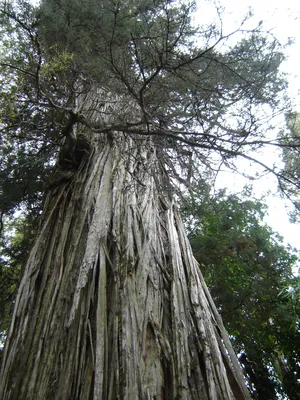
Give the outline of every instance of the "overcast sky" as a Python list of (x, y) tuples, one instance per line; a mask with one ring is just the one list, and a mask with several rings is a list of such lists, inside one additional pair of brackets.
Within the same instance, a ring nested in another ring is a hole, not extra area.
[[(223, 15), (224, 27), (228, 32), (238, 25), (251, 5), (254, 15), (251, 21), (253, 21), (253, 26), (263, 20), (263, 27), (267, 30), (271, 30), (283, 45), (288, 42), (289, 38), (293, 38), (294, 42), (286, 51), (287, 59), (282, 66), (282, 71), (289, 73), (289, 90), (290, 96), (294, 98), (295, 110), (300, 111), (300, 67), (300, 2), (296, 0), (223, 0), (214, 2), (225, 8), (225, 14)], [(265, 222), (285, 238), (285, 242), (300, 249), (300, 225), (291, 225), (285, 208), (285, 203), (273, 194), (268, 197), (269, 215)], [(246, 182), (238, 177), (230, 173), (226, 173), (221, 176), (218, 182), (218, 187), (224, 187), (226, 184), (232, 191), (241, 189)], [(197, 0), (199, 7), (198, 14), (208, 22), (211, 17), (213, 17), (215, 8), (213, 6), (214, 1), (204, 0)], [(274, 193), (276, 189), (276, 182), (271, 176), (266, 179), (253, 183), (258, 196), (269, 190)], [(38, 4), (38, 0), (31, 0), (33, 4)], [(205, 7), (202, 6), (206, 3)]]
[[(282, 71), (288, 73), (289, 89), (289, 96), (294, 99), (294, 110), (300, 111), (300, 40), (300, 2), (293, 0), (223, 0), (215, 3), (225, 8), (222, 19), (224, 31), (229, 33), (237, 27), (250, 7), (253, 11), (253, 16), (249, 22), (250, 26), (255, 26), (261, 21), (263, 21), (263, 27), (266, 31), (271, 30), (275, 37), (283, 44), (286, 44), (291, 37), (295, 42), (284, 51), (288, 59), (282, 64)], [(284, 202), (275, 194), (277, 186), (275, 178), (268, 176), (267, 178), (252, 182), (257, 197), (269, 191), (273, 193), (267, 197), (267, 203), (269, 207), (269, 215), (264, 221), (285, 238), (285, 242), (300, 249), (300, 225), (290, 224), (286, 209), (289, 204)], [(216, 185), (220, 188), (226, 186), (233, 192), (241, 190), (243, 186), (248, 182), (237, 175), (227, 172), (220, 175)], [(214, 9), (213, 1), (204, 1), (207, 5), (207, 9), (203, 7), (203, 0), (198, 0), (199, 7), (198, 11), (199, 19), (208, 17), (206, 10), (210, 7), (211, 17), (215, 14)], [(268, 151), (265, 156), (268, 158)]]

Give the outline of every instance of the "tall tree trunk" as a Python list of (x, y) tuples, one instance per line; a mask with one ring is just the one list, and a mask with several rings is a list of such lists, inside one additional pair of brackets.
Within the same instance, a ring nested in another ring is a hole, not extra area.
[(248, 395), (239, 366), (190, 248), (181, 219), (171, 196), (169, 182), (159, 158), (159, 152), (152, 139), (112, 134), (91, 138), (93, 150), (85, 153), (76, 171), (56, 177), (48, 189), (40, 232), (30, 255), (18, 293), (2, 366), (1, 399), (62, 399), (246, 399)]

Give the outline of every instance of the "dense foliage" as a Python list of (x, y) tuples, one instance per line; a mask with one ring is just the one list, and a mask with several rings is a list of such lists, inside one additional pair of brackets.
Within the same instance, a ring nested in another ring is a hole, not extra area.
[(280, 136), (282, 141), (285, 145), (289, 143), (294, 143), (291, 148), (283, 146), (282, 151), (284, 166), (282, 173), (286, 178), (284, 182), (282, 182), (280, 186), (282, 190), (292, 202), (295, 207), (290, 210), (291, 220), (299, 222), (300, 208), (300, 203), (299, 199), (300, 187), (299, 183), (300, 171), (299, 143), (300, 137), (300, 122), (299, 113), (290, 111), (286, 115), (286, 124), (288, 129), (282, 131)]
[[(221, 163), (234, 167), (235, 159), (239, 156), (250, 160), (255, 158), (254, 151), (267, 144), (281, 145), (268, 135), (273, 129), (272, 118), (281, 108), (285, 81), (279, 71), (280, 64), (284, 57), (280, 44), (264, 31), (261, 25), (251, 30), (247, 30), (247, 17), (234, 32), (224, 32), (222, 24), (205, 22), (200, 26), (190, 23), (195, 4), (191, 2), (137, 0), (133, 2), (95, 1), (44, 1), (38, 9), (33, 8), (28, 1), (19, 0), (13, 3), (1, 1), (1, 28), (2, 40), (0, 65), (1, 69), (1, 164), (0, 189), (2, 223), (5, 215), (22, 205), (27, 210), (40, 202), (43, 185), (49, 174), (49, 168), (71, 124), (77, 121), (99, 134), (110, 131), (125, 132), (132, 137), (139, 135), (153, 135), (160, 149), (166, 172), (177, 181), (188, 184), (206, 170), (214, 171)], [(99, 100), (100, 106), (105, 104), (102, 114), (106, 122), (99, 125), (90, 123), (88, 116), (91, 110), (77, 109), (76, 98), (95, 86), (105, 88)], [(237, 33), (243, 33), (243, 39), (237, 43), (233, 36)], [(110, 96), (118, 95), (118, 108)], [(267, 171), (279, 172), (270, 166), (263, 166)]]
[(297, 266), (298, 259), (294, 250), (282, 244), (282, 238), (261, 222), (267, 210), (261, 201), (245, 200), (249, 195), (249, 190), (240, 197), (221, 191), (213, 196), (210, 195), (206, 184), (198, 186), (199, 197), (189, 198), (184, 209), (190, 239), (194, 254), (200, 265), (207, 283), (247, 375), (253, 396), (258, 399), (276, 399), (279, 394), (287, 395), (289, 399), (298, 399), (300, 394), (299, 376), (300, 377), (299, 355), (300, 341), (300, 325), (299, 303), (287, 294), (300, 280), (291, 273)]

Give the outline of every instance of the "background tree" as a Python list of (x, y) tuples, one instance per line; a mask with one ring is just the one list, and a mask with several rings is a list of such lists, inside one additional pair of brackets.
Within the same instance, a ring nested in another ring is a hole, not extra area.
[[(286, 113), (286, 124), (288, 129), (281, 132), (280, 139), (284, 145), (282, 149), (284, 165), (282, 173), (285, 178), (286, 178), (284, 182), (280, 182), (280, 186), (282, 190), (291, 201), (295, 207), (290, 212), (291, 220), (298, 223), (299, 217), (300, 204), (299, 201), (299, 175), (300, 171), (299, 156), (299, 148), (300, 128), (299, 113), (291, 111)], [(293, 143), (292, 148), (287, 144)]]
[(266, 212), (266, 208), (262, 202), (249, 200), (249, 188), (240, 198), (236, 195), (226, 195), (225, 191), (220, 191), (212, 198), (207, 184), (203, 183), (193, 190), (199, 194), (188, 200), (183, 208), (193, 252), (198, 261), (216, 305), (221, 315), (239, 358), (245, 369), (253, 398), (262, 399), (277, 399), (280, 394), (296, 400), (300, 395), (299, 372), (299, 310), (291, 297), (283, 294), (290, 291), (293, 286), (297, 285), (298, 279), (292, 274), (292, 268), (296, 267), (298, 259), (292, 248), (285, 248), (282, 243), (282, 238), (261, 222)]
[[(3, 72), (2, 91), (7, 97), (2, 106), (1, 128), (7, 144), (15, 143), (5, 158), (21, 147), (22, 159), (27, 153), (42, 162), (37, 174), (44, 181), (55, 156), (59, 152), (56, 165), (47, 184), (39, 232), (29, 258), (19, 290), (3, 360), (1, 393), (3, 398), (176, 398), (248, 398), (242, 376), (221, 321), (194, 260), (172, 196), (175, 181), (188, 184), (207, 168), (214, 169), (214, 161), (232, 165), (237, 155), (252, 161), (251, 152), (267, 144), (280, 145), (275, 139), (269, 139), (270, 118), (280, 110), (280, 94), (286, 85), (278, 71), (283, 56), (276, 40), (263, 34), (262, 27), (246, 32), (242, 42), (229, 46), (233, 33), (225, 34), (221, 25), (211, 24), (195, 28), (191, 23), (192, 3), (165, 1), (75, 1), (43, 1), (39, 9), (32, 9), (26, 1), (18, 1), (14, 7), (2, 1), (1, 14), (5, 51), (0, 59)], [(10, 202), (6, 213), (16, 207)], [(23, 192), (16, 204), (23, 204)]]
[[(49, 122), (54, 113), (45, 107), (44, 99), (38, 99), (36, 88), (36, 69), (37, 63), (34, 39), (28, 25), (33, 23), (32, 7), (29, 3), (21, 2), (18, 6), (18, 12), (22, 12), (22, 19), (18, 19), (17, 14), (10, 8), (1, 10), (1, 35), (2, 39), (0, 52), (1, 56), (0, 93), (1, 102), (0, 113), (1, 132), (0, 141), (0, 214), (1, 300), (1, 316), (0, 327), (1, 343), (6, 334), (11, 317), (11, 310), (16, 290), (23, 272), (24, 263), (33, 244), (38, 225), (38, 221), (42, 208), (42, 198), (45, 187), (45, 183), (49, 177), (57, 147), (58, 141)], [(7, 14), (9, 10), (14, 14), (9, 19)]]

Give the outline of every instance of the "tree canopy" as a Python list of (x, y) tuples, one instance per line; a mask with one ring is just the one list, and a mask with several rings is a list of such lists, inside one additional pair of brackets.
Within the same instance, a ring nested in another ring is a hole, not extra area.
[[(31, 137), (46, 125), (51, 127), (50, 138), (67, 122), (70, 112), (78, 112), (81, 122), (87, 124), (85, 110), (75, 110), (74, 95), (93, 85), (103, 86), (108, 92), (119, 93), (119, 111), (105, 110), (106, 125), (92, 126), (96, 133), (106, 132), (110, 129), (130, 134), (155, 135), (162, 144), (163, 154), (167, 155), (168, 169), (176, 176), (178, 167), (186, 179), (191, 165), (189, 151), (193, 154), (192, 161), (209, 159), (213, 151), (219, 155), (218, 161), (229, 162), (238, 155), (248, 158), (249, 150), (257, 149), (266, 143), (266, 130), (273, 128), (268, 120), (277, 112), (286, 83), (279, 71), (279, 66), (284, 57), (282, 48), (274, 38), (263, 31), (261, 25), (249, 32), (243, 30), (245, 21), (233, 33), (223, 33), (222, 25), (208, 24), (198, 27), (191, 23), (191, 13), (195, 6), (193, 2), (155, 1), (117, 2), (109, 1), (97, 2), (92, 0), (84, 2), (51, 1), (43, 2), (38, 11), (32, 10), (27, 2), (21, 1), (16, 9), (4, 2), (2, 10), (3, 30), (15, 29), (19, 35), (7, 41), (1, 63), (5, 78), (16, 83), (9, 88), (18, 92), (21, 97), (26, 84), (25, 96), (32, 107), (38, 108), (30, 127)], [(24, 97), (18, 99), (17, 93), (11, 93), (10, 98), (15, 100), (6, 102), (6, 106), (14, 109), (15, 119), (22, 112), (23, 119), (22, 127), (28, 126), (24, 113)], [(237, 32), (243, 32), (244, 38), (235, 45), (232, 39)], [(5, 112), (6, 118), (11, 117), (11, 113)], [(9, 119), (5, 127), (12, 125)], [(47, 116), (47, 109), (53, 110)], [(13, 53), (6, 48), (14, 48)]]
[[(224, 32), (221, 13), (217, 10), (220, 21), (197, 26), (192, 20), (195, 2), (155, 1), (116, 2), (112, 1), (42, 1), (38, 8), (33, 8), (28, 1), (20, 0), (14, 3), (2, 2), (1, 15), (2, 48), (1, 53), (1, 83), (2, 93), (1, 116), (2, 148), (2, 196), (5, 188), (6, 198), (2, 208), (4, 213), (27, 201), (34, 204), (33, 196), (40, 195), (55, 153), (59, 148), (62, 138), (68, 134), (68, 126), (76, 120), (97, 134), (110, 132), (125, 132), (131, 137), (152, 135), (159, 145), (166, 172), (177, 181), (188, 185), (207, 171), (214, 173), (223, 165), (236, 169), (235, 162), (239, 156), (250, 161), (256, 158), (254, 153), (264, 146), (278, 146), (295, 149), (297, 145), (296, 141), (278, 139), (271, 119), (284, 108), (286, 80), (280, 70), (280, 64), (284, 58), (284, 49), (272, 35), (264, 31), (261, 23), (253, 30), (247, 30), (247, 16), (233, 32)], [(88, 92), (91, 87), (102, 87), (103, 91), (99, 101), (104, 107), (92, 124), (89, 117), (91, 110), (77, 107), (75, 98)], [(275, 173), (280, 180), (289, 180), (276, 166), (264, 165), (260, 158), (257, 163), (266, 171)], [(18, 187), (18, 191), (9, 189), (9, 183)], [(17, 170), (21, 164), (23, 168), (21, 177)]]

